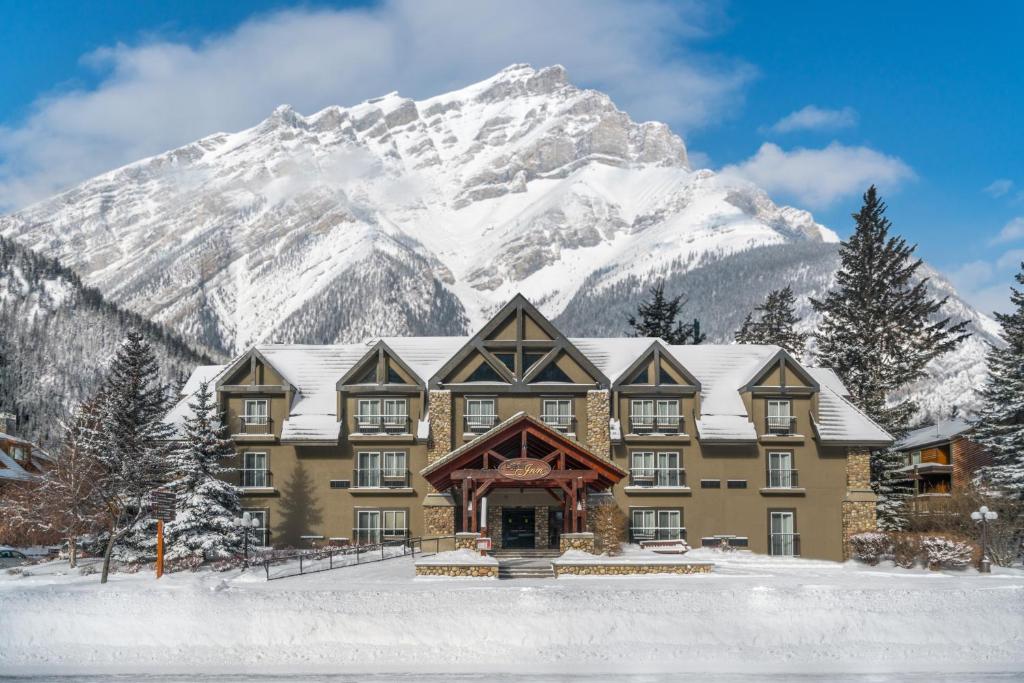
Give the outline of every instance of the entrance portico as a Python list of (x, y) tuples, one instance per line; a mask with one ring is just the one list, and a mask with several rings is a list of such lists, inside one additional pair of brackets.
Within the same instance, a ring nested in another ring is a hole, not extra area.
[(579, 443), (525, 413), (518, 413), (423, 469), (421, 474), (440, 492), (450, 491), (461, 513), (461, 532), (486, 532), (498, 545), (511, 544), (518, 548), (547, 548), (558, 532), (575, 533), (587, 530), (587, 493), (606, 491), (628, 474), (606, 459), (596, 455)]

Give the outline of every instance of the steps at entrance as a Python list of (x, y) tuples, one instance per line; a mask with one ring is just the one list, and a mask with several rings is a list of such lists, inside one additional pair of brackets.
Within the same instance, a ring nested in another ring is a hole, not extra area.
[(520, 564), (513, 560), (511, 561), (499, 561), (498, 574), (498, 579), (554, 578), (553, 570), (549, 561), (524, 562)]
[(543, 558), (554, 559), (562, 554), (556, 549), (498, 549), (490, 552), (489, 554), (497, 559)]

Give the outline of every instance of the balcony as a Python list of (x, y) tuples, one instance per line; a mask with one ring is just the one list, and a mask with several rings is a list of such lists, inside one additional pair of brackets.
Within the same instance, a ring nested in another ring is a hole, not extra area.
[(775, 556), (800, 556), (800, 538), (799, 534), (793, 533), (771, 533), (769, 541), (769, 554)]
[(576, 434), (576, 420), (574, 416), (568, 415), (541, 415), (541, 420), (551, 428), (564, 434)]
[(244, 468), (239, 470), (239, 486), (243, 489), (248, 489), (260, 491), (272, 491), (274, 488), (272, 474), (269, 470), (263, 469), (250, 469)]
[(651, 489), (662, 488), (686, 488), (685, 472), (684, 468), (634, 468), (630, 470), (628, 487)]
[(410, 419), (408, 415), (354, 415), (353, 421), (352, 435), (378, 435), (397, 436), (410, 434)]
[(656, 526), (646, 526), (644, 527), (631, 527), (630, 532), (632, 542), (639, 543), (645, 541), (685, 540), (686, 531), (684, 526), (668, 526), (664, 527)]
[(678, 435), (684, 434), (685, 421), (683, 416), (675, 415), (660, 415), (656, 416), (633, 416), (629, 417), (630, 433), (636, 435), (650, 435), (655, 436)]
[(795, 469), (770, 469), (766, 471), (766, 486), (759, 491), (763, 494), (781, 496), (790, 495), (801, 496), (805, 494), (806, 490), (800, 486), (799, 477), (799, 472)]
[(795, 427), (796, 417), (787, 415), (785, 416), (770, 416), (766, 417), (766, 425), (765, 434), (772, 436), (791, 436), (795, 434)]
[(233, 438), (253, 441), (260, 440), (273, 439), (274, 435), (274, 430), (273, 421), (270, 417), (263, 415), (243, 415), (238, 417), (237, 426), (237, 431), (231, 435)]
[(405, 490), (410, 488), (410, 472), (403, 468), (386, 468), (360, 469), (356, 468), (353, 472), (352, 483), (352, 490), (358, 489), (393, 490), (401, 489)]
[(483, 433), (489, 430), (499, 423), (498, 415), (488, 414), (473, 414), (464, 416), (464, 433), (474, 435)]

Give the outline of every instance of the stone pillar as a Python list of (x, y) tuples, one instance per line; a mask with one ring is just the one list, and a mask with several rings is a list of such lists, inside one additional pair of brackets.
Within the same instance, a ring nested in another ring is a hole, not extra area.
[(535, 506), (535, 548), (540, 549), (548, 549), (549, 545), (549, 508), (546, 506)]
[(501, 549), (502, 545), (502, 505), (492, 505), (489, 500), (487, 511), (487, 532), (492, 541), (492, 548), (496, 550)]
[(609, 427), (610, 413), (610, 392), (606, 390), (590, 390), (587, 394), (587, 410), (586, 443), (587, 448), (600, 457), (607, 459), (611, 459), (611, 448)]
[(570, 549), (582, 551), (593, 554), (595, 551), (595, 541), (594, 534), (589, 532), (583, 532), (579, 533), (565, 533), (561, 534), (559, 551), (563, 553)]
[(431, 390), (429, 394), (428, 415), (430, 431), (427, 452), (427, 465), (432, 464), (452, 450), (452, 396), (450, 390)]
[(481, 534), (474, 532), (460, 532), (455, 535), (455, 550), (465, 549), (476, 550), (477, 548), (477, 539), (481, 537)]
[(451, 536), (455, 531), (455, 502), (450, 494), (443, 494), (434, 492), (426, 495), (423, 503), (424, 525), (424, 536), (428, 537), (443, 536)]
[(877, 498), (870, 486), (870, 450), (851, 450), (847, 454), (846, 468), (847, 492), (842, 504), (842, 523), (843, 557), (847, 560), (851, 555), (850, 538), (855, 534), (877, 530), (876, 506)]

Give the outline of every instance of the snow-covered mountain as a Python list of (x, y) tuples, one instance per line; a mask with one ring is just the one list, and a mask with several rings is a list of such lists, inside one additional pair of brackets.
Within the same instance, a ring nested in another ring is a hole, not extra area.
[[(624, 318), (653, 279), (717, 274), (714, 285), (742, 295), (738, 310), (703, 317), (713, 339), (731, 339), (733, 313), (746, 312), (764, 295), (763, 281), (807, 280), (806, 294), (828, 286), (837, 237), (804, 210), (778, 206), (756, 186), (689, 167), (684, 142), (662, 123), (635, 123), (602, 93), (573, 87), (562, 68), (515, 65), (478, 84), (419, 102), (391, 94), (347, 108), (333, 106), (307, 117), (283, 106), (256, 127), (237, 133), (221, 133), (107, 173), (0, 221), (0, 233), (64, 261), (113, 300), (166, 325), (211, 351), (235, 352), (259, 340), (323, 342), (356, 340), (378, 334), (455, 334), (470, 330), (518, 291), (575, 334), (621, 332)], [(765, 268), (743, 280), (718, 266), (751, 257)], [(693, 306), (705, 310), (720, 292), (687, 286)], [(978, 316), (977, 327), (988, 330), (990, 321)]]

